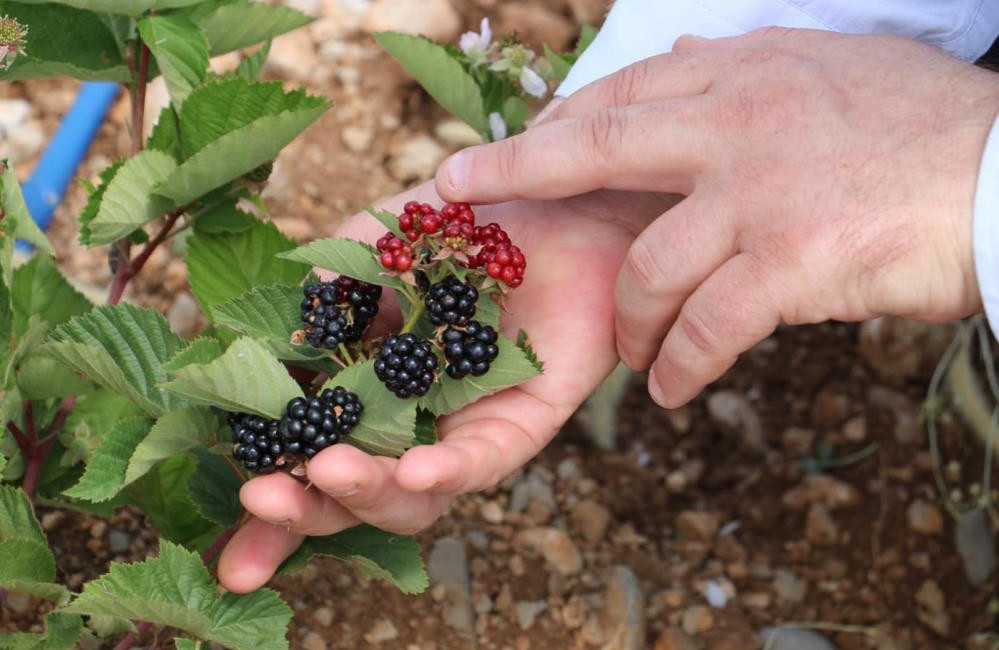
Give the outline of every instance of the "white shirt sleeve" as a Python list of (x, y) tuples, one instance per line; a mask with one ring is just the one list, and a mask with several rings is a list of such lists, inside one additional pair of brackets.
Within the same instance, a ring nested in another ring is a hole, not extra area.
[(569, 75), (558, 90), (557, 95), (565, 97), (587, 84), (642, 59), (668, 52), (679, 35), (692, 34), (712, 38), (737, 35), (764, 26), (777, 26), (837, 31), (848, 33), (888, 33), (906, 36), (940, 48), (960, 58), (971, 61), (985, 53), (999, 33), (999, 0), (618, 0), (595, 40), (572, 68)]
[(999, 337), (999, 118), (997, 118), (988, 137), (980, 165), (973, 214), (973, 244), (977, 279), (986, 315), (995, 336)]

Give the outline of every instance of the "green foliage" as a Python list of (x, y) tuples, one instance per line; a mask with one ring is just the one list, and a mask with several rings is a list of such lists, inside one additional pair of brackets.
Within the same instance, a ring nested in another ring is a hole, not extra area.
[(308, 24), (314, 19), (298, 11), (284, 6), (239, 0), (206, 1), (198, 5), (191, 14), (192, 20), (200, 26), (209, 44), (212, 56), (240, 49), (271, 40), (280, 35)]
[(57, 612), (51, 612), (45, 616), (45, 634), (31, 633), (18, 633), (0, 634), (0, 650), (68, 650), (75, 647), (83, 631), (83, 623), (79, 616)]
[(46, 236), (42, 233), (29, 213), (22, 194), (20, 186), (15, 177), (13, 167), (8, 160), (0, 160), (0, 170), (4, 170), (0, 176), (0, 199), (8, 217), (13, 218), (17, 224), (14, 233), (15, 238), (26, 241), (48, 255), (54, 255), (54, 251)]
[(377, 260), (377, 255), (374, 247), (368, 244), (348, 239), (324, 239), (311, 242), (292, 251), (279, 255), (283, 259), (294, 260), (353, 277), (369, 283), (392, 288), (403, 288), (403, 283), (396, 277), (386, 275)]
[(160, 462), (129, 488), (129, 492), (163, 538), (193, 548), (205, 548), (219, 532), (218, 527), (201, 515), (195, 505), (188, 486), (197, 469), (195, 459), (189, 454), (181, 454)]
[(201, 515), (222, 526), (234, 526), (244, 512), (239, 499), (239, 491), (243, 481), (224, 457), (210, 452), (204, 448), (194, 448), (193, 453), (197, 460), (197, 470), (188, 478), (188, 487), (191, 498)]
[(16, 488), (0, 485), (0, 589), (25, 592), (59, 603), (64, 601), (68, 595), (66, 588), (54, 583), (56, 576), (55, 560), (48, 548), (46, 539), (24, 492)]
[(88, 245), (98, 245), (112, 242), (126, 235), (162, 214), (172, 206), (171, 201), (151, 193), (152, 189), (167, 180), (178, 165), (169, 155), (157, 150), (145, 150), (128, 159), (120, 166), (103, 191), (93, 219), (87, 221)]
[(138, 23), (139, 34), (154, 56), (163, 75), (174, 106), (179, 108), (192, 90), (206, 78), (209, 61), (209, 45), (200, 28), (186, 17), (179, 15), (148, 16)]
[(42, 255), (37, 255), (14, 271), (11, 289), (11, 296), (14, 321), (14, 331), (20, 337), (26, 334), (30, 317), (35, 316), (44, 321), (48, 327), (56, 327), (75, 317), (90, 311), (93, 307), (92, 303), (71, 285), (63, 276), (50, 257)]
[(139, 444), (150, 432), (150, 422), (143, 418), (133, 418), (119, 422), (101, 442), (86, 467), (85, 472), (79, 483), (64, 493), (66, 496), (94, 502), (106, 501), (114, 497), (124, 487), (130, 458)]

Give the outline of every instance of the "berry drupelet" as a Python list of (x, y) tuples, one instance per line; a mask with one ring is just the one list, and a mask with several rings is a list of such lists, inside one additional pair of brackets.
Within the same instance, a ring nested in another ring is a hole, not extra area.
[(360, 340), (371, 321), (378, 314), (378, 302), (383, 288), (351, 278), (343, 276), (331, 282), (305, 285), (304, 290), (305, 296), (301, 304), (301, 318), (306, 327), (306, 339), (314, 347), (334, 349), (342, 343), (351, 343)]
[(310, 399), (296, 398), (288, 403), (285, 415), (280, 422), (279, 428), (287, 453), (303, 454), (308, 458), (337, 442), (351, 431), (358, 422), (363, 411), (363, 406), (356, 395), (339, 386), (333, 389), (326, 389), (318, 396)]
[(477, 254), (469, 257), (469, 266), (473, 268), (484, 266), (487, 274), (494, 279), (501, 281), (512, 288), (518, 287), (522, 284), (526, 265), (526, 259), (519, 247), (512, 244), (508, 234), (497, 224), (491, 223), (485, 226), (476, 227), (472, 240), (472, 244), (480, 247)]
[(246, 413), (229, 413), (228, 422), (234, 434), (233, 457), (249, 471), (261, 474), (273, 473), (281, 461), (282, 454), (286, 451), (284, 441), (279, 431), (278, 421)]
[(498, 358), (499, 350), (497, 343), (498, 335), (492, 327), (475, 321), (470, 321), (465, 329), (447, 327), (442, 336), (445, 357), (447, 362), (446, 372), (450, 378), (460, 379), (469, 375), (482, 376), (489, 371), (491, 362)]
[(405, 272), (412, 267), (414, 252), (413, 246), (408, 242), (396, 236), (390, 231), (377, 241), (376, 246), (379, 256), (379, 261), (384, 268), (390, 271)]
[(476, 302), (479, 296), (477, 289), (471, 283), (462, 283), (456, 276), (449, 276), (443, 280), (431, 286), (425, 299), (425, 303), (430, 321), (436, 326), (445, 325), (455, 325), (464, 326), (473, 318), (476, 312)]
[(430, 342), (420, 339), (410, 333), (387, 336), (374, 365), (376, 376), (385, 386), (398, 397), (405, 398), (425, 395), (435, 380), (439, 362), (432, 349)]

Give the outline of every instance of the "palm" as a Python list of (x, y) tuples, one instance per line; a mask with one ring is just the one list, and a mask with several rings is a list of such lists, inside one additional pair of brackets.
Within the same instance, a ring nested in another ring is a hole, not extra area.
[[(240, 496), (250, 512), (268, 522), (253, 520), (236, 535), (220, 561), (219, 578), (233, 591), (246, 591), (260, 586), (306, 534), (329, 534), (362, 521), (396, 532), (411, 533), (430, 525), (447, 507), (454, 495), (490, 487), (537, 454), (616, 363), (613, 322), (616, 273), (637, 231), (669, 206), (664, 196), (598, 193), (557, 202), (515, 202), (476, 210), (479, 223), (499, 222), (529, 258), (525, 283), (507, 299), (502, 329), (509, 335), (524, 329), (545, 365), (545, 373), (520, 385), (483, 399), (441, 419), (439, 444), (414, 448), (398, 460), (370, 456), (343, 444), (325, 451), (310, 462), (309, 479), (323, 491), (307, 490), (285, 474), (258, 478), (244, 486)], [(385, 228), (368, 216), (356, 216), (339, 229), (338, 235), (374, 242)], [(426, 185), (383, 206), (397, 211), (406, 199), (440, 201)]]

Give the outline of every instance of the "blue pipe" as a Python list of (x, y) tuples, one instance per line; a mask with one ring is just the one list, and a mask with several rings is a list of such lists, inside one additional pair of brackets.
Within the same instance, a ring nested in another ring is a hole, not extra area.
[(41, 229), (45, 229), (51, 220), (52, 214), (59, 203), (120, 89), (119, 84), (110, 82), (88, 82), (83, 84), (74, 104), (63, 119), (29, 179), (21, 186), (28, 210)]

